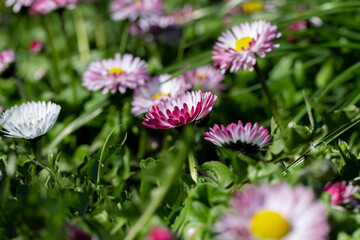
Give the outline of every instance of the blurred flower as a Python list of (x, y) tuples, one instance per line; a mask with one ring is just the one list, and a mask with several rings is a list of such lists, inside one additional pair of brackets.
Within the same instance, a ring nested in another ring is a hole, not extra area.
[(232, 199), (229, 211), (221, 216), (221, 220), (215, 224), (214, 229), (218, 234), (216, 239), (223, 240), (236, 240), (240, 239), (249, 240), (262, 240), (269, 239), (296, 240), (300, 239), (313, 240), (323, 240), (328, 239), (329, 225), (327, 221), (327, 213), (325, 207), (318, 201), (317, 201), (313, 192), (305, 186), (297, 186), (292, 189), (287, 183), (282, 183), (275, 185), (263, 185), (256, 187), (249, 187), (239, 192), (235, 193)]
[(171, 76), (167, 74), (163, 74), (158, 77), (154, 77), (151, 81), (149, 81), (144, 85), (140, 87), (135, 89), (133, 96), (132, 107), (132, 114), (137, 115), (147, 112), (147, 110), (153, 106), (158, 104), (166, 99), (170, 98), (174, 98), (188, 90), (191, 86), (185, 82), (185, 80), (181, 77), (176, 77), (170, 80)]
[(198, 87), (205, 91), (216, 91), (220, 93), (220, 92), (226, 88), (226, 86), (221, 82), (224, 80), (224, 76), (219, 69), (216, 68), (210, 65), (205, 65), (189, 71), (183, 74), (185, 80), (191, 84), (193, 88), (197, 88)]
[(29, 9), (30, 14), (34, 15), (39, 14), (44, 15), (49, 13), (55, 10), (63, 8), (67, 8), (71, 9), (75, 7), (76, 3), (83, 1), (84, 0), (34, 0), (34, 2), (30, 7), (30, 11)]
[(260, 1), (250, 1), (244, 3), (240, 6), (236, 6), (230, 9), (228, 13), (228, 14), (232, 15), (240, 13), (250, 13), (259, 11), (263, 10), (264, 4)]
[(131, 23), (130, 32), (131, 35), (141, 35), (149, 33), (153, 33), (175, 26), (176, 24), (174, 17), (173, 17), (169, 15), (161, 14), (163, 15), (153, 15), (146, 17), (142, 17), (137, 20), (139, 21), (133, 22)]
[(161, 0), (112, 0), (109, 10), (111, 14), (111, 18), (114, 20), (120, 20), (129, 19), (130, 21), (134, 21), (140, 17), (147, 17), (151, 15), (156, 15), (161, 14), (163, 8), (163, 4)]
[(83, 86), (92, 91), (97, 91), (101, 89), (103, 94), (110, 92), (115, 93), (118, 89), (120, 93), (125, 93), (127, 88), (133, 89), (145, 83), (149, 79), (149, 75), (145, 68), (147, 66), (146, 62), (137, 57), (134, 58), (131, 54), (125, 54), (121, 56), (118, 52), (114, 59), (100, 60), (91, 63), (85, 72), (82, 79), (83, 83)]
[(331, 198), (331, 204), (336, 205), (340, 205), (348, 203), (356, 199), (354, 195), (359, 189), (359, 186), (354, 186), (350, 183), (348, 184), (347, 185), (345, 181), (340, 181), (342, 182), (337, 182), (333, 184), (329, 183), (325, 186), (324, 191), (330, 194)]
[(91, 236), (82, 231), (77, 227), (73, 224), (71, 223), (66, 225), (66, 240), (98, 240), (100, 239), (96, 236)]
[(309, 20), (309, 21), (313, 26), (317, 27), (321, 27), (323, 24), (323, 22), (319, 17), (315, 16), (313, 18), (312, 16)]
[(191, 22), (192, 18), (193, 18), (193, 14), (194, 10), (192, 6), (188, 5), (187, 5), (182, 9), (173, 11), (173, 12), (168, 15), (171, 15), (174, 19), (175, 23), (179, 25), (187, 24), (187, 23)]
[(56, 121), (58, 117), (61, 107), (58, 105), (50, 102), (46, 103), (44, 102), (28, 102), (23, 104), (19, 106), (15, 106), (8, 110), (3, 113), (0, 118), (0, 124), (3, 128), (2, 132), (4, 132), (6, 137), (21, 138), (28, 139), (28, 140), (43, 136), (52, 128)]
[(39, 80), (46, 74), (46, 70), (42, 68), (40, 68), (36, 70), (34, 74), (34, 78), (37, 80)]
[(13, 50), (6, 50), (0, 53), (0, 74), (4, 72), (13, 62), (14, 64), (15, 59), (15, 55)]
[(150, 231), (147, 237), (142, 240), (175, 240), (175, 239), (172, 233), (167, 229), (166, 228), (157, 226), (158, 227), (153, 227)]
[(178, 127), (200, 119), (207, 115), (212, 109), (217, 100), (217, 96), (208, 91), (204, 93), (200, 91), (190, 91), (192, 92), (187, 92), (180, 95), (174, 99), (170, 99), (155, 106), (149, 109), (146, 116), (141, 124), (149, 128), (162, 129), (166, 129)]
[(31, 52), (36, 54), (40, 52), (41, 52), (42, 48), (43, 50), (43, 45), (44, 45), (42, 41), (38, 40), (34, 40), (30, 43), (29, 48)]
[(13, 5), (13, 12), (17, 13), (18, 12), (19, 12), (24, 5), (24, 7), (28, 7), (35, 1), (33, 0), (5, 0), (5, 6), (9, 7)]
[(236, 125), (236, 123), (232, 123), (225, 127), (221, 124), (221, 129), (216, 123), (212, 129), (211, 127), (209, 132), (204, 133), (205, 139), (220, 147), (224, 147), (248, 153), (255, 153), (262, 149), (266, 145), (270, 142), (270, 135), (267, 129), (262, 126), (258, 129), (258, 122), (253, 125), (249, 122), (244, 127), (240, 119)]
[(277, 30), (277, 26), (272, 25), (268, 22), (261, 20), (250, 23), (244, 23), (235, 26), (230, 30), (225, 31), (218, 39), (218, 42), (214, 45), (212, 58), (215, 63), (214, 65), (219, 68), (224, 72), (228, 69), (231, 64), (230, 72), (237, 72), (240, 68), (244, 70), (248, 67), (251, 72), (256, 62), (256, 56), (265, 57), (265, 52), (272, 52), (274, 48), (279, 47), (279, 44), (274, 44), (273, 40), (280, 37), (281, 35)]
[(307, 22), (305, 21), (299, 21), (294, 23), (293, 23), (288, 26), (287, 29), (290, 31), (305, 31), (307, 28)]

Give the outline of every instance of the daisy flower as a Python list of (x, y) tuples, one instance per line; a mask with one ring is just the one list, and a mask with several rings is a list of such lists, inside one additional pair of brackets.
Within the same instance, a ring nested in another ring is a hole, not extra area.
[(175, 239), (172, 233), (167, 229), (163, 227), (156, 226), (151, 229), (147, 237), (142, 240), (175, 240)]
[(6, 70), (15, 60), (15, 55), (13, 50), (6, 50), (0, 53), (0, 74)]
[(133, 89), (145, 83), (149, 79), (149, 75), (145, 68), (147, 65), (144, 61), (137, 57), (134, 57), (130, 54), (125, 54), (121, 56), (118, 52), (114, 59), (100, 60), (91, 63), (85, 72), (83, 76), (82, 81), (83, 86), (92, 91), (97, 91), (101, 89), (103, 94), (110, 92), (115, 93), (118, 89), (120, 93), (125, 93), (127, 88)]
[(142, 17), (137, 21), (132, 23), (132, 25), (130, 29), (130, 33), (133, 35), (141, 35), (149, 33), (152, 33), (170, 28), (176, 26), (175, 18), (172, 16), (163, 14), (161, 15), (154, 15), (146, 17)]
[(30, 14), (34, 15), (39, 14), (44, 15), (49, 13), (55, 10), (63, 8), (67, 8), (71, 9), (75, 7), (76, 3), (83, 1), (81, 0), (34, 0), (34, 3), (31, 5), (29, 10)]
[(33, 0), (5, 0), (5, 6), (9, 7), (13, 5), (13, 11), (14, 13), (18, 13), (24, 5), (24, 7), (28, 7), (35, 1)]
[(354, 186), (350, 183), (351, 184), (346, 184), (345, 180), (340, 182), (337, 182), (333, 184), (329, 183), (325, 186), (324, 191), (330, 194), (331, 198), (331, 204), (334, 205), (340, 205), (348, 203), (356, 199), (354, 195), (359, 189), (359, 186)]
[(29, 49), (32, 53), (36, 54), (42, 51), (44, 44), (42, 41), (38, 40), (34, 40), (30, 43), (29, 48)]
[(157, 15), (162, 13), (163, 5), (162, 0), (112, 0), (110, 7), (111, 18), (114, 20), (120, 20), (129, 19), (130, 21), (134, 21), (140, 17), (146, 17), (150, 15)]
[(174, 99), (170, 99), (155, 106), (149, 109), (146, 116), (141, 124), (149, 128), (160, 129), (166, 129), (178, 127), (200, 119), (206, 116), (212, 109), (217, 100), (217, 96), (208, 91), (204, 93), (200, 91), (193, 91), (189, 92), (185, 92)]
[(221, 82), (224, 80), (224, 76), (219, 69), (216, 68), (210, 65), (205, 65), (189, 71), (183, 74), (185, 80), (191, 84), (193, 88), (200, 88), (205, 91), (213, 91), (220, 92), (226, 88), (224, 84)]
[(313, 192), (305, 186), (297, 186), (293, 189), (285, 183), (274, 185), (264, 185), (257, 187), (250, 187), (246, 188), (240, 192), (236, 192), (232, 199), (229, 211), (223, 214), (219, 222), (215, 224), (214, 229), (217, 234), (216, 239), (223, 240), (265, 240), (269, 239), (288, 240), (326, 240), (329, 232), (329, 225), (327, 221), (327, 213), (325, 207), (318, 201), (317, 201)]
[(279, 44), (274, 44), (273, 41), (274, 40), (282, 35), (277, 30), (277, 26), (272, 25), (268, 22), (261, 20), (250, 23), (244, 23), (235, 26), (230, 30), (225, 31), (218, 39), (218, 42), (214, 45), (212, 58), (216, 67), (220, 67), (223, 73), (230, 67), (230, 72), (236, 73), (240, 68), (244, 71), (247, 67), (251, 72), (256, 62), (256, 55), (257, 55), (263, 58), (266, 52), (272, 52), (274, 48), (279, 47)]
[(28, 140), (40, 137), (44, 135), (52, 128), (56, 121), (58, 117), (61, 107), (58, 105), (50, 102), (46, 103), (44, 102), (28, 102), (23, 104), (19, 106), (15, 106), (10, 109), (5, 111), (0, 117), (0, 124), (3, 128), (2, 132), (4, 132), (7, 137), (19, 138), (23, 138)]
[(132, 113), (136, 116), (146, 112), (149, 108), (162, 102), (169, 98), (174, 98), (188, 90), (191, 86), (185, 82), (185, 80), (181, 77), (177, 77), (170, 80), (171, 76), (167, 74), (152, 78), (152, 80), (147, 82), (145, 85), (135, 89), (133, 96), (132, 107)]

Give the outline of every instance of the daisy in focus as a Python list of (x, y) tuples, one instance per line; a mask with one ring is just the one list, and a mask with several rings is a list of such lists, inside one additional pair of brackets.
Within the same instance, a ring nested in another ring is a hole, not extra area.
[(0, 74), (4, 72), (13, 62), (14, 64), (15, 59), (15, 55), (13, 50), (6, 50), (0, 53)]
[(134, 89), (144, 84), (149, 78), (149, 74), (146, 70), (147, 65), (145, 61), (137, 57), (133, 57), (131, 54), (127, 54), (121, 55), (117, 53), (114, 59), (99, 60), (91, 63), (83, 75), (82, 82), (83, 86), (92, 91), (97, 91), (101, 89), (103, 94), (105, 94), (109, 92), (114, 93), (118, 90), (121, 94), (125, 93), (127, 88)]
[(249, 122), (244, 126), (240, 120), (236, 123), (232, 123), (227, 126), (222, 125), (219, 127), (216, 123), (212, 129), (211, 127), (209, 132), (204, 133), (205, 140), (209, 141), (218, 146), (228, 148), (246, 153), (255, 153), (259, 151), (266, 145), (270, 142), (270, 135), (268, 130), (262, 126), (258, 128), (258, 123), (253, 124), (253, 125)]
[(134, 91), (132, 103), (132, 114), (136, 116), (141, 114), (147, 112), (147, 110), (153, 106), (158, 104), (170, 98), (174, 98), (181, 94), (190, 89), (190, 84), (187, 84), (182, 77), (177, 77), (170, 80), (171, 76), (167, 74), (152, 78), (152, 80), (147, 82), (145, 85), (135, 89)]
[(14, 13), (18, 13), (21, 9), (23, 7), (28, 7), (35, 1), (33, 0), (5, 0), (5, 7), (6, 5), (8, 7), (13, 6), (13, 11)]
[(112, 0), (109, 11), (113, 20), (121, 21), (119, 20), (129, 19), (130, 21), (134, 21), (138, 18), (143, 17), (148, 17), (148, 16), (161, 14), (163, 8), (163, 4), (161, 0)]
[(217, 235), (216, 239), (223, 240), (266, 240), (270, 239), (285, 240), (298, 240), (302, 239), (311, 240), (326, 240), (330, 229), (327, 219), (327, 213), (323, 204), (316, 200), (314, 193), (305, 186), (296, 186), (294, 189), (285, 183), (274, 185), (262, 185), (258, 187), (252, 186), (234, 194), (231, 202), (229, 211), (223, 214), (219, 222), (215, 224), (214, 228)]
[(185, 80), (191, 84), (193, 88), (199, 88), (205, 91), (215, 91), (219, 93), (227, 87), (222, 83), (224, 79), (224, 75), (222, 74), (220, 70), (210, 65), (205, 65), (189, 71), (183, 74)]
[(223, 73), (230, 67), (230, 72), (235, 73), (240, 69), (244, 70), (248, 68), (251, 72), (256, 62), (256, 55), (262, 58), (266, 56), (265, 52), (272, 52), (274, 48), (279, 47), (279, 44), (274, 44), (273, 41), (282, 35), (277, 30), (277, 26), (272, 25), (268, 22), (261, 20), (250, 23), (244, 23), (235, 26), (230, 30), (225, 31), (218, 39), (218, 42), (214, 45), (212, 58), (215, 66), (220, 68)]
[(65, 8), (71, 9), (75, 8), (76, 4), (84, 0), (34, 0), (33, 4), (31, 4), (29, 11), (31, 15), (39, 15), (37, 14), (43, 15), (47, 14), (55, 10)]
[(204, 117), (209, 114), (216, 102), (217, 96), (208, 91), (204, 93), (200, 91), (192, 91), (190, 92), (186, 92), (180, 95), (174, 99), (170, 99), (155, 106), (149, 109), (142, 123), (145, 127), (157, 129), (166, 129), (178, 127), (192, 122), (200, 119)]
[(40, 137), (44, 135), (52, 128), (56, 121), (60, 112), (61, 108), (59, 105), (50, 102), (46, 103), (44, 102), (28, 102), (23, 104), (19, 106), (15, 106), (4, 112), (0, 117), (0, 124), (3, 128), (2, 132), (4, 132), (6, 137), (19, 138), (23, 138), (29, 140), (34, 139)]
[(357, 198), (353, 195), (359, 190), (359, 186), (354, 186), (350, 183), (348, 184), (344, 181), (340, 181), (342, 182), (337, 182), (333, 184), (329, 183), (325, 186), (324, 191), (330, 194), (331, 198), (331, 204), (334, 205), (341, 205), (349, 203), (355, 200)]

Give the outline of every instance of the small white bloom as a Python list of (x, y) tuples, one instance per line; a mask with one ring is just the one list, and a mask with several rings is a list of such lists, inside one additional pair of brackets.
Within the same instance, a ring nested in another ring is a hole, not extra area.
[(28, 140), (36, 138), (44, 135), (52, 128), (56, 121), (58, 117), (61, 107), (58, 105), (50, 102), (46, 103), (44, 101), (40, 102), (28, 102), (23, 104), (19, 106), (15, 106), (8, 110), (3, 113), (0, 118), (0, 124), (3, 128), (2, 132), (4, 132), (7, 137), (19, 138), (23, 138)]

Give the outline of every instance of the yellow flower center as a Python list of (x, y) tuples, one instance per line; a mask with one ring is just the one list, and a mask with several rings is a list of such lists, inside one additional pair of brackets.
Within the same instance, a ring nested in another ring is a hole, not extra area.
[(206, 74), (204, 73), (196, 73), (196, 77), (200, 79), (206, 79)]
[(109, 73), (112, 74), (116, 74), (117, 75), (125, 71), (121, 68), (115, 67), (110, 69), (109, 68)]
[(269, 211), (261, 211), (257, 213), (252, 217), (251, 222), (250, 228), (252, 233), (257, 236), (266, 239), (280, 239), (287, 235), (291, 229), (291, 227), (287, 220), (282, 216), (279, 214), (275, 212)]
[(243, 49), (247, 50), (249, 48), (249, 44), (254, 40), (252, 38), (247, 36), (248, 37), (246, 37), (236, 40), (235, 45), (235, 50), (239, 51), (240, 53)]
[(161, 92), (159, 92), (155, 94), (152, 98), (152, 100), (158, 99), (162, 97), (163, 95), (163, 97), (167, 97), (168, 95), (168, 94)]
[(260, 11), (263, 9), (263, 5), (262, 2), (256, 1), (252, 1), (254, 2), (249, 2), (244, 4), (243, 6), (243, 10), (246, 14), (247, 13), (253, 12)]

